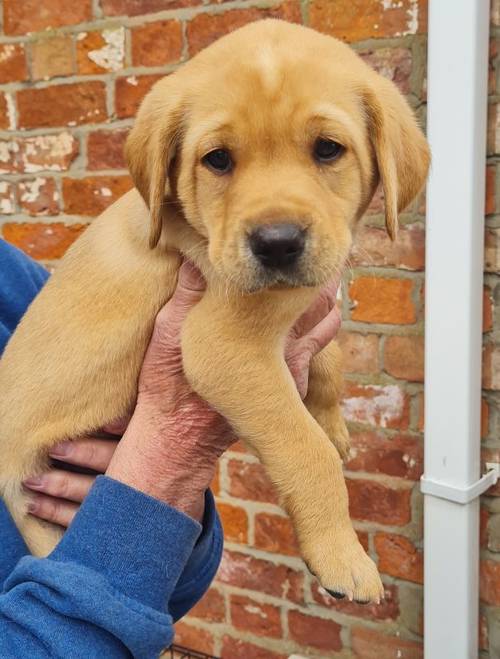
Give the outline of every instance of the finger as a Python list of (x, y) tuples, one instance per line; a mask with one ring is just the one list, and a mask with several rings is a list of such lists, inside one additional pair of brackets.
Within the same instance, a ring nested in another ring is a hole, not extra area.
[(28, 512), (37, 517), (44, 520), (66, 527), (71, 523), (79, 508), (78, 504), (63, 500), (41, 494), (31, 495), (27, 506)]
[(318, 296), (295, 324), (292, 329), (292, 333), (296, 338), (301, 337), (310, 331), (332, 310), (336, 303), (339, 280), (335, 279), (328, 283), (320, 292)]
[(65, 441), (55, 445), (49, 452), (50, 456), (64, 462), (92, 469), (98, 472), (104, 473), (107, 468), (119, 441), (90, 438), (82, 438), (82, 439), (71, 441)]
[(156, 327), (168, 326), (170, 335), (175, 330), (179, 329), (188, 313), (195, 304), (200, 301), (206, 288), (206, 283), (200, 271), (189, 261), (184, 261), (179, 270), (177, 286), (172, 297), (159, 313), (157, 317)]
[(131, 413), (125, 416), (117, 419), (102, 427), (102, 431), (110, 434), (117, 435), (123, 435), (130, 421)]
[(335, 338), (341, 325), (341, 316), (337, 307), (334, 307), (317, 325), (300, 340), (307, 348), (310, 352), (312, 357), (319, 352)]
[(79, 474), (58, 469), (53, 469), (39, 476), (27, 479), (23, 482), (24, 486), (31, 490), (75, 502), (81, 503), (87, 495), (95, 480), (94, 476)]

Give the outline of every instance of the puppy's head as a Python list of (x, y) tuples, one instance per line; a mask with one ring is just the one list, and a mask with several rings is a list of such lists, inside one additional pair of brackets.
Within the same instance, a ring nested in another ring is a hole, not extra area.
[(368, 205), (380, 180), (384, 189), (387, 232), (395, 239), (399, 213), (416, 196), (426, 179), (429, 161), (429, 149), (409, 106), (392, 83), (375, 73), (345, 44), (306, 28), (273, 19), (248, 25), (216, 42), (172, 75), (160, 81), (146, 97), (128, 141), (126, 152), (134, 182), (151, 210), (150, 245), (155, 247), (167, 222), (169, 202), (178, 204), (187, 223), (194, 229), (207, 250), (210, 263), (218, 275), (247, 292), (273, 286), (320, 286), (342, 266), (350, 248), (352, 229)]

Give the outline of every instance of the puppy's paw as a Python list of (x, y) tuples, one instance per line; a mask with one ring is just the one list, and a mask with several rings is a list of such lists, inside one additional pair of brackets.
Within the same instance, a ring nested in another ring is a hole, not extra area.
[[(324, 542), (316, 542), (314, 552), (306, 560), (309, 569), (318, 579), (321, 585), (334, 597), (338, 599), (346, 598), (359, 603), (379, 603), (384, 597), (384, 588), (376, 566), (355, 537), (348, 542), (342, 543), (338, 538), (325, 546)], [(308, 552), (304, 552), (305, 557)]]

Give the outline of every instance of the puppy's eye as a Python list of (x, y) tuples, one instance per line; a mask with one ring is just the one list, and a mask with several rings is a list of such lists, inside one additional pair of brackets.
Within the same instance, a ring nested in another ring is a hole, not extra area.
[(229, 152), (224, 149), (215, 149), (202, 157), (202, 163), (214, 172), (222, 174), (228, 173), (233, 168), (233, 163)]
[(323, 163), (331, 162), (335, 160), (343, 153), (344, 149), (342, 145), (335, 141), (323, 138), (318, 138), (314, 145), (314, 156), (317, 161)]

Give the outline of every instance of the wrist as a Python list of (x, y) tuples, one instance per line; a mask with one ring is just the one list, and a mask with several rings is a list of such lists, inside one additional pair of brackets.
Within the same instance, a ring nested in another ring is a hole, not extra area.
[(134, 415), (108, 466), (107, 475), (165, 503), (199, 521), (203, 518), (205, 493), (214, 477), (217, 455), (205, 454), (191, 437), (187, 437), (173, 423), (171, 428), (151, 423), (150, 416), (147, 420)]

